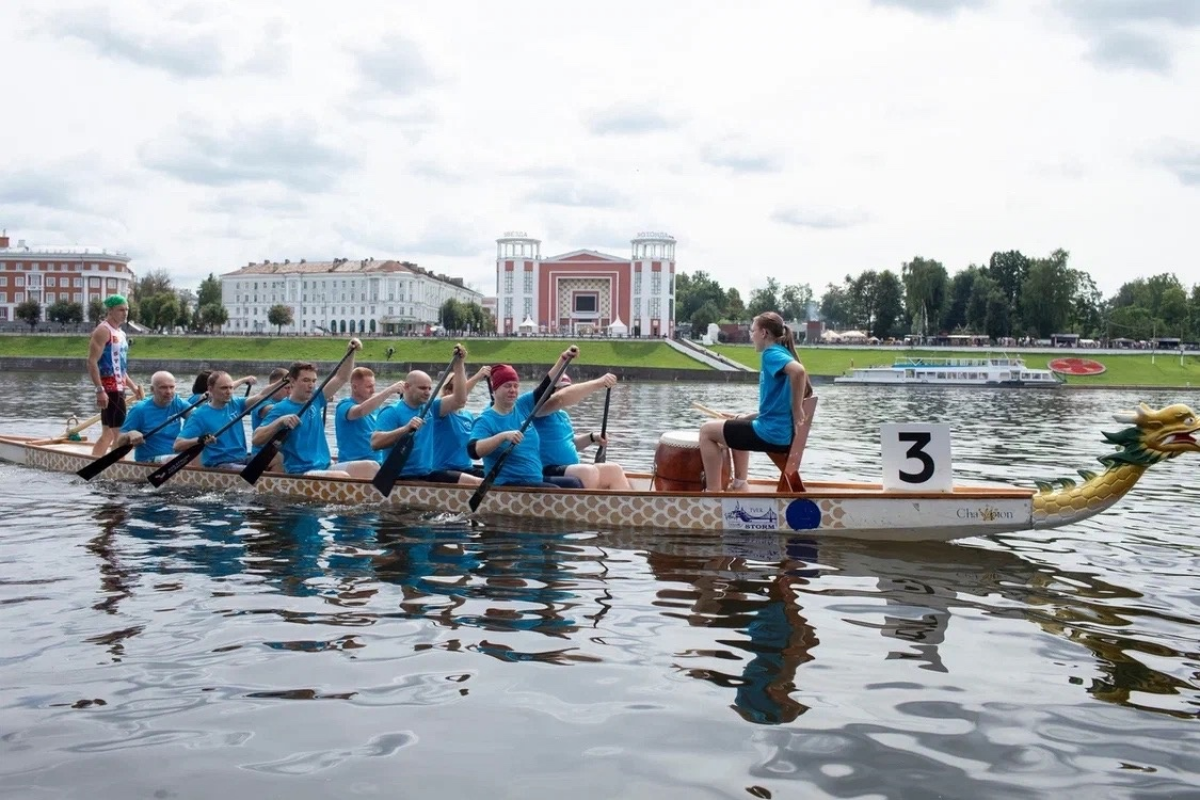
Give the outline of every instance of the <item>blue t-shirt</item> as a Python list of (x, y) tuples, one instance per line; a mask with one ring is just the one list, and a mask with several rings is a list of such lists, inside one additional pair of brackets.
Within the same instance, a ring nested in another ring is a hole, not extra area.
[[(214, 434), (244, 411), (246, 404), (246, 398), (232, 398), (222, 409), (216, 409), (209, 403), (201, 404), (192, 411), (183, 427), (180, 436), (186, 439), (197, 438), (206, 434)], [(244, 426), (240, 421), (227, 430), (214, 442), (207, 445), (201, 453), (201, 464), (207, 468), (227, 463), (247, 460), (247, 447)]]
[[(433, 454), (432, 434), (433, 430), (430, 417), (437, 418), (441, 407), (441, 397), (433, 401), (424, 425), (416, 432), (412, 448), (399, 476), (402, 479), (424, 479), (432, 472)], [(412, 408), (402, 399), (386, 407), (380, 412), (377, 422), (377, 430), (390, 431), (405, 425), (420, 412), (421, 408)], [(395, 446), (379, 451), (385, 461)]]
[(534, 418), (533, 425), (537, 430), (540, 438), (540, 456), (544, 466), (566, 466), (580, 463), (579, 455), (574, 443), (575, 434), (571, 420), (566, 411), (558, 410), (550, 414)]
[(789, 378), (783, 370), (794, 360), (790, 352), (781, 344), (774, 344), (762, 351), (759, 387), (760, 392), (759, 415), (752, 423), (753, 430), (763, 441), (777, 445), (791, 444), (793, 433), (792, 398)]
[[(496, 486), (518, 483), (543, 483), (543, 467), (540, 455), (540, 438), (536, 427), (531, 425), (525, 429), (523, 439), (506, 458), (495, 481)], [(471, 440), (482, 440), (505, 431), (518, 430), (531, 413), (535, 404), (533, 391), (519, 395), (512, 411), (503, 415), (497, 412), (494, 406), (484, 410), (477, 418), (472, 429)], [(489, 474), (502, 454), (510, 448), (510, 443), (504, 442), (484, 458), (485, 471)]]
[[(322, 415), (327, 402), (323, 392), (318, 392), (301, 418), (299, 425), (288, 434), (280, 448), (286, 474), (302, 474), (309, 471), (330, 469), (332, 459), (325, 433)], [(294, 401), (289, 397), (276, 402), (261, 425), (267, 425), (284, 416), (300, 413), (304, 404)]]
[(372, 450), (370, 442), (371, 436), (378, 428), (377, 420), (381, 409), (375, 410), (352, 421), (348, 416), (349, 412), (358, 405), (351, 396), (338, 401), (335, 412), (335, 430), (338, 447), (338, 462), (346, 462), (360, 460), (382, 461), (382, 451)]
[(472, 461), (467, 453), (467, 445), (471, 437), (471, 432), (475, 417), (470, 411), (460, 410), (441, 416), (434, 416), (429, 421), (433, 428), (431, 435), (433, 443), (432, 471), (450, 470), (467, 471), (473, 467)]
[[(163, 424), (168, 418), (187, 409), (188, 405), (182, 398), (175, 396), (169, 404), (161, 407), (155, 404), (152, 397), (147, 397), (130, 408), (125, 421), (121, 428), (122, 434), (136, 431), (145, 434)], [(137, 447), (134, 452), (136, 461), (148, 462), (160, 456), (171, 454), (183, 423), (181, 418), (144, 440), (143, 444)]]

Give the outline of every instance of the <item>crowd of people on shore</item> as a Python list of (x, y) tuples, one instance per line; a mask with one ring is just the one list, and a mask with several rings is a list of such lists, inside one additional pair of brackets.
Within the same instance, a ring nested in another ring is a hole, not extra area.
[[(181, 454), (198, 450), (203, 468), (244, 471), (265, 446), (277, 451), (268, 468), (292, 475), (374, 479), (396, 448), (402, 448), (403, 463), (395, 477), (401, 481), (478, 485), (489, 476), (495, 485), (565, 489), (629, 490), (631, 486), (623, 468), (614, 462), (584, 463), (580, 454), (594, 446), (608, 447), (604, 431), (577, 431), (566, 410), (597, 391), (613, 389), (618, 379), (611, 372), (589, 381), (572, 382), (565, 368), (580, 353), (575, 345), (566, 349), (537, 385), (524, 391), (517, 370), (506, 364), (479, 367), (469, 378), (466, 369), (467, 350), (455, 344), (450, 364), (437, 386), (427, 372), (412, 369), (403, 380), (379, 388), (373, 370), (354, 365), (361, 341), (351, 338), (343, 361), (322, 380), (316, 364), (302, 361), (272, 370), (266, 387), (250, 395), (258, 380), (253, 375), (235, 379), (224, 370), (206, 370), (196, 378), (188, 401), (178, 395), (176, 377), (164, 370), (152, 373), (148, 396), (128, 375), (128, 341), (121, 327), (129, 315), (125, 299), (117, 294), (105, 300), (106, 316), (92, 333), (87, 367), (95, 389), (103, 428), (92, 453), (100, 457), (114, 447), (133, 446), (135, 461), (166, 463)], [(708, 491), (739, 490), (746, 486), (747, 451), (786, 452), (804, 422), (803, 399), (811, 390), (789, 329), (775, 313), (757, 316), (750, 335), (763, 355), (758, 413), (708, 422), (699, 431)], [(491, 403), (477, 415), (465, 409), (471, 390), (486, 380)], [(725, 447), (734, 450), (733, 485), (721, 486), (719, 464)], [(335, 461), (326, 432), (325, 416), (332, 405), (337, 456)], [(129, 388), (139, 400), (127, 410), (125, 392)], [(337, 401), (337, 394), (348, 385), (350, 394)], [(249, 416), (250, 438), (243, 422)]]

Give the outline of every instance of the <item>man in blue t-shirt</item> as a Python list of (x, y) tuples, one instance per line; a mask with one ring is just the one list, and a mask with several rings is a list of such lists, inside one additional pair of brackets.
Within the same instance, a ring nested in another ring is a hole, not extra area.
[(376, 381), (375, 373), (367, 367), (356, 367), (350, 375), (351, 395), (340, 400), (335, 408), (335, 428), (339, 462), (366, 460), (382, 461), (381, 453), (372, 449), (371, 444), (372, 435), (378, 428), (379, 409), (388, 398), (404, 389), (404, 382), (397, 382), (378, 392), (375, 391)]
[(182, 426), (182, 419), (178, 419), (147, 438), (146, 434), (164, 424), (169, 418), (186, 410), (189, 404), (176, 395), (176, 380), (170, 372), (160, 371), (152, 374), (150, 384), (151, 394), (130, 409), (115, 441), (114, 448), (129, 444), (135, 446), (134, 457), (137, 462), (159, 462), (168, 460), (174, 456), (173, 446)]
[[(329, 401), (348, 380), (354, 368), (353, 352), (325, 385), (324, 392), (317, 393), (319, 380), (315, 364), (308, 362), (294, 362), (288, 371), (291, 382), (288, 397), (277, 402), (253, 436), (253, 444), (263, 446), (281, 429), (288, 428), (291, 432), (280, 447), (285, 473), (311, 476), (370, 479), (378, 471), (379, 463), (373, 460), (361, 460), (339, 463), (333, 468), (332, 458), (324, 427), (323, 412)], [(356, 338), (349, 341), (351, 351), (362, 349), (361, 341)]]
[(234, 390), (239, 383), (256, 383), (256, 378), (250, 376), (235, 382), (227, 372), (218, 370), (212, 372), (208, 379), (209, 402), (196, 407), (189, 415), (179, 436), (174, 443), (175, 453), (183, 452), (203, 440), (209, 441), (201, 452), (201, 463), (204, 467), (218, 469), (242, 469), (248, 464), (248, 457), (244, 425), (240, 419), (247, 405), (248, 399), (244, 397), (234, 397)]
[[(461, 384), (453, 374), (443, 387), (440, 414), (431, 417), (430, 422), (431, 431), (430, 436), (433, 444), (431, 482), (456, 483), (466, 485), (479, 485), (484, 477), (483, 468), (474, 463), (466, 451), (475, 418), (474, 414), (462, 408), (454, 410), (454, 398), (459, 396), (458, 389)], [(466, 381), (467, 398), (479, 381), (490, 378), (491, 367), (484, 365)]]
[[(406, 378), (404, 391), (400, 399), (380, 412), (377, 431), (371, 436), (371, 447), (382, 454), (381, 461), (385, 461), (397, 444), (408, 435), (414, 437), (412, 448), (398, 476), (401, 480), (424, 481), (442, 478), (441, 482), (458, 482), (458, 474), (449, 480), (440, 475), (433, 476), (433, 425), (426, 425), (427, 419), (421, 414), (432, 395), (433, 388), (431, 376), (420, 370), (412, 370)], [(457, 387), (451, 395), (434, 398), (425, 414), (435, 419), (459, 410), (466, 404), (468, 388), (464, 365), (466, 352), (462, 345), (455, 345), (450, 381)]]

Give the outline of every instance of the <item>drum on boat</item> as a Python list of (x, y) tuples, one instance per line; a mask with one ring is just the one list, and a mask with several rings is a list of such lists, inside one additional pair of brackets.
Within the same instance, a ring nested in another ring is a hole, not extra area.
[[(700, 492), (705, 486), (698, 430), (676, 430), (663, 432), (655, 452), (652, 480), (653, 488), (658, 491), (675, 491)], [(729, 484), (732, 472), (729, 454), (727, 449), (723, 457), (721, 487), (725, 488)]]

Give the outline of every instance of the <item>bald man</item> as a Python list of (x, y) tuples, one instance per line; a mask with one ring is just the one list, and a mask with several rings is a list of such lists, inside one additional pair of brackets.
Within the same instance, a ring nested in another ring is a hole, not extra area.
[[(412, 370), (406, 378), (404, 390), (399, 401), (383, 409), (379, 415), (376, 432), (371, 436), (371, 448), (382, 452), (384, 461), (395, 446), (407, 436), (414, 436), (412, 449), (398, 477), (402, 481), (428, 481), (434, 478), (434, 450), (432, 438), (433, 424), (426, 426), (426, 419), (419, 413), (432, 396), (433, 386), (430, 376), (422, 370)], [(428, 414), (436, 418), (460, 409), (466, 403), (468, 386), (464, 365), (466, 352), (462, 345), (456, 345), (453, 366), (454, 392), (446, 397), (434, 399)], [(456, 474), (450, 482), (455, 482), (459, 479)]]
[(188, 408), (188, 403), (176, 395), (176, 379), (169, 371), (159, 371), (152, 375), (150, 384), (151, 392), (149, 396), (134, 405), (128, 412), (113, 447), (131, 444), (135, 446), (134, 457), (137, 462), (164, 462), (174, 456), (173, 447), (183, 423), (181, 419), (146, 438), (145, 434), (160, 426), (173, 415), (181, 413)]

